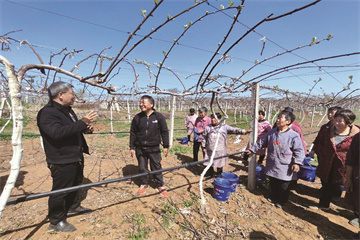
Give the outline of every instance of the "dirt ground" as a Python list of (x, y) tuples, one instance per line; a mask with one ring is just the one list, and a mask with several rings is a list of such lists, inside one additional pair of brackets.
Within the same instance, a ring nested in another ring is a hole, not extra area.
[[(92, 212), (85, 215), (76, 215), (68, 217), (68, 221), (76, 226), (77, 231), (71, 233), (51, 232), (47, 229), (49, 222), (47, 218), (47, 197), (6, 206), (0, 224), (0, 239), (7, 239), (302, 239), (351, 239), (359, 229), (347, 223), (353, 218), (353, 212), (344, 205), (343, 200), (332, 203), (329, 211), (315, 210), (309, 209), (308, 206), (317, 204), (321, 185), (318, 178), (314, 183), (299, 180), (300, 191), (291, 191), (289, 203), (282, 209), (277, 208), (266, 200), (268, 191), (265, 185), (258, 185), (255, 191), (251, 192), (247, 189), (247, 166), (239, 162), (240, 156), (230, 158), (224, 171), (236, 173), (241, 180), (235, 192), (231, 193), (227, 202), (216, 201), (212, 196), (214, 179), (205, 180), (203, 186), (206, 204), (201, 206), (199, 190), (199, 180), (202, 167), (198, 166), (164, 172), (164, 179), (169, 191), (170, 197), (164, 197), (151, 188), (143, 195), (136, 194), (138, 188), (136, 179), (101, 185), (86, 190), (87, 196), (82, 205), (91, 208)], [(92, 155), (85, 157), (85, 183), (103, 181), (133, 175), (138, 172), (136, 159), (129, 158), (128, 149), (128, 136), (118, 137), (111, 135), (92, 134), (86, 136)], [(51, 177), (46, 165), (39, 139), (23, 139), (23, 155), (19, 178), (11, 195), (11, 199), (51, 191)], [(9, 173), (9, 161), (12, 155), (11, 141), (0, 141), (0, 181), (2, 189)], [(164, 169), (192, 162), (191, 150), (184, 153), (172, 153), (162, 161)], [(228, 136), (228, 153), (238, 152), (248, 141), (248, 136), (242, 136), (242, 142), (234, 144), (235, 136)], [(107, 127), (100, 123), (96, 123), (96, 131), (104, 131)], [(310, 144), (317, 134), (305, 136), (306, 143)], [(303, 127), (304, 133), (314, 132), (316, 128)], [(31, 123), (28, 127), (36, 129), (35, 123)]]

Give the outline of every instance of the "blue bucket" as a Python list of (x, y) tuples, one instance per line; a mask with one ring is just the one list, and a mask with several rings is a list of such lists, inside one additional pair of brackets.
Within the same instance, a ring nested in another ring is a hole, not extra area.
[(304, 165), (310, 165), (310, 161), (312, 160), (311, 157), (305, 157), (304, 161)]
[(227, 201), (231, 192), (232, 184), (227, 179), (223, 178), (216, 178), (214, 181), (214, 187), (212, 196), (216, 199), (220, 201)]
[(181, 144), (186, 145), (188, 144), (188, 138), (186, 137), (182, 137), (181, 140)]
[(300, 170), (297, 175), (298, 175), (298, 179), (301, 179), (306, 181), (313, 182), (315, 181), (316, 173), (316, 167), (309, 164), (300, 166)]
[(260, 183), (263, 183), (265, 180), (266, 179), (265, 168), (264, 166), (256, 166), (256, 181)]
[(232, 185), (231, 192), (235, 192), (237, 185), (239, 181), (239, 177), (235, 174), (230, 172), (223, 172), (221, 175), (221, 177), (227, 179), (231, 184)]

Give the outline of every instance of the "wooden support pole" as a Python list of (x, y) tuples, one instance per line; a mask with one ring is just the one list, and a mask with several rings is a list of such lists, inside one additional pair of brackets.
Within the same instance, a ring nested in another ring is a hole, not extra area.
[(169, 144), (170, 146), (168, 147), (172, 148), (173, 143), (174, 131), (174, 119), (175, 115), (176, 101), (176, 96), (172, 96), (172, 106), (171, 110), (170, 127), (170, 133)]
[[(258, 83), (252, 87), (252, 100), (251, 121), (251, 129), (253, 130), (250, 135), (250, 141), (249, 139), (250, 147), (254, 145), (255, 144), (257, 140), (258, 130), (258, 120), (259, 98), (259, 83)], [(256, 154), (251, 154), (249, 158), (248, 173), (248, 189), (251, 191), (255, 190), (256, 184)]]

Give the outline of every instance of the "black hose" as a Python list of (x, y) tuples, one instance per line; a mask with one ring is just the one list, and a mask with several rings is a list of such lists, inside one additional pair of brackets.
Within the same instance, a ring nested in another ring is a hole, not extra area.
[[(131, 179), (142, 176), (153, 174), (160, 173), (177, 169), (189, 167), (191, 166), (201, 164), (210, 161), (210, 159), (206, 159), (206, 160), (194, 162), (187, 163), (182, 165), (153, 171), (119, 178), (102, 181), (98, 182), (85, 184), (72, 187), (66, 188), (61, 189), (48, 192), (30, 195), (23, 197), (12, 199), (7, 201), (6, 205), (10, 205), (41, 198), (61, 193), (66, 193), (75, 191), (80, 189), (87, 188), (120, 181)], [(224, 157), (236, 155), (237, 155), (243, 152), (236, 152), (238, 153), (229, 154), (222, 156), (214, 158), (214, 160), (220, 159)]]

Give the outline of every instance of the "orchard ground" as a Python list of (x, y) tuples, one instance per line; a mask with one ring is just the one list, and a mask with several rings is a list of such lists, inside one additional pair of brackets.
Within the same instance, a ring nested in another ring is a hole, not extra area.
[[(87, 195), (82, 205), (93, 210), (87, 215), (76, 215), (68, 217), (68, 221), (76, 226), (77, 231), (70, 233), (48, 231), (47, 206), (47, 197), (7, 206), (3, 212), (0, 227), (0, 239), (7, 239), (302, 239), (352, 239), (359, 229), (349, 224), (349, 220), (354, 218), (353, 212), (343, 202), (344, 192), (341, 201), (332, 203), (329, 211), (308, 209), (308, 206), (317, 204), (321, 185), (318, 178), (314, 183), (299, 180), (299, 191), (291, 191), (289, 203), (282, 209), (277, 208), (265, 199), (269, 192), (267, 184), (258, 184), (254, 192), (250, 192), (247, 188), (248, 167), (243, 163), (239, 162), (240, 156), (229, 157), (225, 171), (237, 174), (241, 180), (235, 192), (231, 193), (227, 202), (216, 201), (212, 196), (214, 179), (205, 180), (203, 185), (206, 204), (201, 206), (199, 190), (199, 181), (203, 166), (197, 166), (165, 172), (164, 178), (170, 197), (164, 197), (153, 188), (149, 188), (145, 194), (137, 195), (138, 183), (136, 179), (124, 181), (93, 187), (83, 192)], [(128, 146), (128, 133), (118, 134), (94, 134), (85, 136), (91, 149), (91, 155), (85, 157), (85, 183), (96, 182), (138, 174), (137, 159), (129, 157)], [(48, 192), (51, 188), (51, 177), (46, 165), (39, 138), (23, 139), (23, 153), (20, 174), (10, 198), (17, 198), (38, 193)], [(162, 162), (163, 168), (178, 166), (192, 161), (192, 146), (180, 145), (180, 137), (176, 137), (174, 148)], [(0, 140), (0, 180), (2, 190), (8, 176), (12, 154), (11, 140)], [(228, 135), (228, 153), (236, 153), (247, 144), (248, 136), (241, 136), (242, 142), (234, 143), (236, 136)], [(310, 128), (310, 117), (306, 117), (302, 124), (304, 134), (319, 130), (316, 126), (322, 116), (316, 116), (314, 128)], [(96, 132), (109, 132), (109, 124), (102, 120), (94, 124)], [(29, 132), (38, 133), (35, 121), (29, 121), (25, 129)], [(317, 134), (309, 134), (304, 137), (309, 147)], [(186, 131), (177, 131), (176, 136), (186, 136)], [(182, 119), (178, 125), (183, 126)], [(247, 126), (237, 125), (243, 129)], [(184, 113), (179, 113), (181, 119)]]

